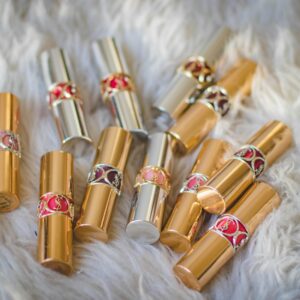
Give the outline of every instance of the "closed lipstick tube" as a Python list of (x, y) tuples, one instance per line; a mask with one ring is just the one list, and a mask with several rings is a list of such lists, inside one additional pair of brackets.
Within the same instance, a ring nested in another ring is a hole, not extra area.
[(171, 138), (167, 133), (158, 132), (151, 135), (150, 138), (147, 152), (144, 163), (144, 167), (138, 173), (135, 186), (136, 188), (136, 193), (130, 213), (129, 220), (126, 230), (128, 236), (143, 243), (149, 244), (154, 243), (159, 239), (164, 214), (165, 202), (170, 190), (170, 175), (172, 159)]
[(232, 69), (219, 81), (215, 85), (208, 87), (195, 103), (188, 109), (168, 131), (173, 136), (175, 143), (175, 148), (180, 152), (185, 153), (197, 147), (201, 142), (215, 126), (219, 118), (227, 114), (230, 107), (230, 99), (237, 95), (245, 95), (250, 94), (252, 78), (256, 68), (256, 65), (253, 61), (245, 59)]
[(58, 48), (54, 48), (41, 53), (41, 64), (45, 82), (48, 88), (48, 104), (54, 118), (61, 141), (63, 150), (72, 152), (74, 155), (79, 156), (85, 151), (86, 147), (93, 142), (89, 136), (83, 112), (83, 103), (77, 87), (73, 80), (73, 74), (71, 64), (68, 55), (64, 50)]
[(191, 173), (185, 180), (178, 196), (173, 210), (160, 236), (160, 240), (162, 243), (167, 245), (177, 252), (184, 252), (190, 249), (201, 223), (202, 208), (197, 198), (197, 193), (200, 186), (204, 185), (207, 181), (224, 163), (230, 149), (230, 145), (223, 140), (217, 139), (209, 139), (204, 142)]
[(136, 95), (133, 81), (130, 75), (124, 58), (114, 38), (104, 38), (92, 43), (93, 50), (96, 62), (101, 72), (101, 92), (104, 102), (107, 103), (115, 120), (117, 125), (142, 137), (147, 137), (148, 134), (143, 124), (142, 115), (139, 102)]
[(49, 152), (42, 156), (41, 161), (40, 186), (40, 199), (38, 207), (38, 261), (45, 267), (55, 270), (64, 274), (70, 274), (72, 270), (72, 222), (74, 214), (73, 195), (73, 158), (71, 154), (62, 151)]
[(110, 223), (115, 203), (120, 195), (123, 181), (123, 174), (129, 154), (132, 141), (132, 136), (130, 132), (124, 129), (117, 127), (107, 127), (101, 134), (93, 167), (88, 176), (88, 184), (82, 206), (80, 218), (77, 222), (74, 233), (77, 239), (82, 240), (97, 239), (105, 242), (109, 239), (108, 232)]
[(169, 119), (170, 123), (174, 122), (190, 105), (194, 103), (195, 98), (194, 95), (196, 91), (203, 90), (208, 86), (212, 84), (214, 80), (214, 66), (216, 62), (222, 54), (227, 41), (232, 32), (228, 28), (224, 27), (217, 31), (210, 41), (200, 52), (201, 56), (193, 56), (188, 59), (178, 68), (177, 73), (173, 80), (171, 82), (166, 93), (154, 104), (154, 108), (162, 113), (166, 114)]
[(0, 93), (0, 168), (1, 172), (0, 181), (0, 212), (6, 212), (11, 211), (18, 207), (20, 202), (19, 195), (19, 164), (21, 153), (20, 139), (18, 134), (19, 118), (19, 103), (17, 97), (10, 93)]
[(278, 207), (281, 201), (275, 190), (268, 184), (262, 182), (258, 182), (253, 184), (234, 206), (225, 214), (220, 216), (215, 223), (198, 242), (193, 245), (190, 251), (181, 258), (174, 268), (175, 275), (187, 286), (199, 291), (214, 277), (226, 262), (230, 260), (234, 255), (248, 240), (252, 235), (258, 226), (274, 208)]
[(284, 123), (275, 120), (267, 123), (247, 141), (246, 145), (241, 148), (226, 163), (204, 186), (200, 187), (198, 192), (197, 197), (203, 209), (212, 214), (221, 214), (225, 212), (257, 178), (281, 156), (292, 144), (292, 135), (291, 131)]

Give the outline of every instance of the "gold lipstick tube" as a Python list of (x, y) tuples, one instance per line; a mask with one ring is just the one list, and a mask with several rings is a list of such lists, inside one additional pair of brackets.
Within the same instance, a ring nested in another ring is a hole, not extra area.
[(132, 79), (130, 75), (124, 58), (114, 38), (105, 38), (93, 43), (93, 50), (96, 62), (101, 72), (101, 92), (103, 99), (109, 106), (117, 125), (142, 137), (147, 137), (148, 134), (143, 124), (142, 113), (138, 99), (135, 92), (135, 87)]
[(74, 233), (79, 240), (88, 240), (94, 238), (105, 242), (109, 239), (108, 232), (110, 223), (116, 200), (121, 193), (123, 177), (123, 173), (125, 168), (132, 141), (132, 136), (130, 132), (124, 129), (117, 127), (107, 127), (101, 134), (93, 167), (88, 176), (88, 184), (82, 206), (80, 218), (77, 222)]
[(20, 139), (18, 134), (19, 118), (19, 102), (16, 96), (10, 93), (0, 93), (0, 168), (1, 172), (0, 181), (0, 212), (6, 212), (11, 211), (18, 207), (20, 202), (19, 195), (19, 164), (21, 153)]
[(208, 87), (200, 97), (177, 121), (168, 131), (174, 139), (175, 143), (175, 148), (180, 152), (185, 153), (196, 148), (214, 127), (220, 117), (226, 115), (230, 107), (230, 99), (237, 95), (245, 95), (250, 94), (252, 78), (256, 68), (256, 63), (250, 60), (245, 59), (232, 69), (219, 81), (215, 85)]
[(71, 154), (63, 151), (52, 151), (43, 155), (41, 159), (40, 188), (40, 199), (38, 209), (38, 215), (39, 219), (38, 226), (38, 261), (44, 266), (60, 272), (64, 274), (70, 274), (72, 270), (72, 222), (74, 214), (73, 197), (73, 158)]
[(217, 139), (209, 139), (204, 142), (191, 173), (185, 180), (178, 196), (173, 210), (160, 236), (160, 240), (162, 243), (167, 245), (177, 252), (185, 252), (190, 249), (196, 234), (201, 224), (202, 207), (197, 199), (197, 193), (200, 186), (204, 185), (207, 181), (224, 163), (230, 149), (231, 148), (229, 144), (223, 140)]
[(64, 50), (58, 48), (54, 48), (41, 53), (41, 64), (45, 82), (48, 88), (48, 104), (54, 118), (61, 141), (63, 150), (72, 152), (74, 155), (79, 156), (84, 152), (88, 145), (91, 145), (92, 141), (89, 136), (83, 112), (83, 103), (78, 89), (73, 80), (73, 73), (70, 61), (68, 55)]
[(170, 190), (170, 177), (172, 158), (171, 144), (170, 146), (171, 137), (166, 133), (159, 132), (151, 135), (144, 163), (144, 167), (138, 173), (136, 181), (136, 193), (130, 213), (129, 220), (126, 230), (128, 236), (143, 243), (155, 243), (159, 238), (164, 214), (165, 202)]
[(273, 164), (275, 160), (283, 154), (292, 144), (292, 135), (291, 131), (284, 123), (275, 120), (267, 123), (247, 141), (246, 145), (236, 152), (231, 159), (227, 161), (225, 165), (209, 180), (205, 186), (200, 187), (198, 192), (197, 197), (203, 209), (212, 214), (223, 214), (259, 176), (269, 167)]
[(214, 80), (214, 66), (216, 62), (222, 54), (227, 41), (231, 34), (230, 28), (222, 27), (216, 32), (212, 38), (200, 52), (201, 56), (195, 56), (191, 57), (178, 68), (177, 73), (173, 80), (171, 82), (166, 93), (154, 105), (154, 109), (155, 109), (164, 114), (169, 118), (170, 123), (175, 122), (178, 118), (190, 105), (194, 103), (194, 96), (196, 91), (203, 90), (208, 86), (212, 84)]
[(263, 182), (258, 182), (253, 184), (228, 213), (220, 216), (215, 223), (198, 242), (194, 244), (189, 252), (183, 256), (175, 266), (174, 271), (176, 275), (186, 286), (199, 291), (216, 275), (221, 268), (248, 240), (258, 226), (272, 210), (280, 205), (281, 200), (273, 187)]

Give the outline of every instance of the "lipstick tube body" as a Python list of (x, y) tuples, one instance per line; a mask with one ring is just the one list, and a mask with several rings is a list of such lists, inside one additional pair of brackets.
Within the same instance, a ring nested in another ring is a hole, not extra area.
[(77, 222), (74, 233), (76, 237), (81, 240), (97, 239), (105, 242), (109, 239), (108, 232), (116, 200), (121, 195), (121, 191), (123, 178), (123, 174), (129, 154), (132, 141), (132, 137), (131, 133), (124, 129), (117, 127), (107, 127), (101, 134), (93, 167), (88, 176), (88, 184), (82, 206), (80, 218)]
[(136, 193), (129, 216), (129, 220), (126, 229), (128, 236), (143, 243), (154, 243), (159, 239), (163, 218), (165, 202), (170, 190), (170, 175), (172, 159), (172, 154), (170, 142), (170, 136), (166, 133), (160, 133), (153, 133), (150, 137), (148, 148), (143, 168), (138, 173), (136, 181)]
[(54, 118), (61, 141), (63, 151), (70, 151), (77, 156), (81, 155), (89, 144), (93, 143), (89, 136), (83, 112), (83, 103), (78, 88), (74, 82), (72, 69), (69, 58), (65, 52), (61, 49), (55, 48), (42, 53), (41, 58), (41, 62), (44, 78), (48, 88), (48, 104)]
[(19, 195), (19, 165), (21, 154), (20, 138), (18, 134), (19, 116), (19, 105), (17, 97), (9, 93), (0, 93), (0, 168), (1, 172), (0, 181), (0, 212), (6, 212), (11, 211), (18, 207), (20, 202)]
[(40, 186), (40, 200), (38, 208), (38, 261), (45, 267), (55, 270), (64, 274), (70, 274), (72, 270), (72, 222), (74, 214), (73, 197), (73, 158), (71, 154), (63, 151), (51, 151), (42, 156), (41, 163)]
[(258, 177), (266, 170), (267, 166), (271, 166), (275, 160), (287, 150), (291, 146), (292, 140), (292, 135), (290, 129), (283, 123), (279, 121), (271, 121), (265, 125), (247, 141), (246, 145), (236, 152), (232, 158), (209, 180), (205, 186), (199, 188), (197, 197), (204, 210), (210, 213), (217, 214), (221, 214), (225, 212)]
[(177, 252), (184, 252), (190, 249), (198, 230), (201, 225), (203, 217), (202, 208), (197, 198), (197, 193), (200, 186), (205, 185), (207, 181), (224, 163), (230, 149), (230, 147), (228, 143), (222, 140), (214, 139), (208, 139), (203, 144), (191, 173), (184, 182), (176, 201), (174, 208), (160, 236), (160, 240), (162, 243), (167, 245)]
[(93, 43), (93, 49), (96, 62), (101, 72), (102, 79), (101, 80), (101, 93), (104, 101), (108, 104), (117, 125), (125, 129), (146, 138), (148, 134), (143, 124), (142, 116), (142, 112), (140, 108), (140, 104), (137, 98), (133, 81), (128, 72), (128, 69), (122, 54), (116, 42), (113, 38), (105, 38)]
[(220, 216), (215, 223), (199, 241), (195, 243), (189, 252), (181, 258), (174, 268), (175, 274), (184, 284), (193, 289), (200, 290), (214, 277), (221, 268), (248, 240), (258, 226), (273, 209), (279, 206), (281, 201), (275, 190), (268, 184), (262, 182), (258, 182), (253, 184), (232, 208), (228, 213)]

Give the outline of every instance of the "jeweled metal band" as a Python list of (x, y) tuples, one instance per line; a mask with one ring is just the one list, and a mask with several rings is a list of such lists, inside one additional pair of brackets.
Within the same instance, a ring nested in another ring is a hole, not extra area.
[(234, 154), (233, 159), (237, 159), (242, 161), (246, 163), (249, 167), (253, 174), (254, 174), (255, 178), (259, 177), (264, 171), (266, 169), (266, 165), (267, 163), (264, 155), (259, 149), (252, 145), (246, 145), (242, 147)]
[(178, 70), (180, 72), (191, 78), (193, 78), (197, 80), (200, 84), (209, 83), (213, 81), (214, 79), (214, 74), (213, 69), (209, 66), (204, 57), (200, 56), (196, 56), (198, 57), (190, 57), (187, 61), (182, 64)]
[(185, 193), (185, 192), (197, 194), (200, 187), (204, 185), (207, 181), (208, 179), (204, 174), (198, 173), (193, 173), (189, 175), (184, 182), (182, 188), (180, 189), (180, 193)]
[(21, 148), (19, 135), (14, 133), (10, 131), (4, 130), (0, 130), (0, 151), (9, 151), (21, 157)]
[(215, 86), (208, 87), (201, 96), (201, 97), (198, 101), (205, 104), (216, 112), (222, 116), (226, 115), (229, 111), (230, 107), (229, 97), (227, 92), (224, 88), (214, 85)]
[(54, 104), (57, 101), (68, 100), (72, 99), (73, 100), (81, 101), (79, 102), (82, 103), (82, 100), (81, 100), (79, 91), (75, 83), (71, 82), (58, 82), (60, 83), (55, 83), (50, 86), (48, 92), (48, 102), (50, 106)]
[(88, 181), (87, 179), (88, 184), (103, 184), (108, 185), (115, 190), (115, 192), (120, 196), (122, 185), (123, 176), (122, 172), (113, 166), (108, 164), (96, 164), (90, 172), (88, 176)]
[(167, 193), (169, 193), (171, 187), (170, 184), (170, 175), (162, 168), (154, 166), (144, 166), (139, 172), (136, 178), (136, 182), (135, 187), (148, 183), (156, 185), (163, 189)]
[(122, 73), (113, 73), (115, 74), (111, 74), (105, 78), (100, 82), (101, 90), (103, 97), (107, 97), (115, 93), (125, 91), (133, 91), (134, 89), (134, 84), (130, 76), (126, 74)]
[(50, 215), (57, 214), (62, 214), (67, 216), (73, 220), (74, 216), (74, 207), (73, 200), (64, 195), (52, 193), (53, 192), (48, 192), (50, 193), (43, 194), (40, 198), (39, 204), (38, 207), (38, 217), (41, 218), (46, 217)]
[(209, 230), (213, 231), (217, 233), (229, 241), (234, 250), (235, 251), (236, 251), (248, 241), (249, 237), (249, 233), (245, 225), (237, 218), (233, 215), (228, 214), (224, 214), (219, 217), (216, 222)]

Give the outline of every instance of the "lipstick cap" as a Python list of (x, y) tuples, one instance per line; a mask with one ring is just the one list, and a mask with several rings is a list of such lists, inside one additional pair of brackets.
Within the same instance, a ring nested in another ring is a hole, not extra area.
[(144, 167), (140, 170), (136, 180), (136, 193), (129, 217), (129, 221), (126, 230), (127, 234), (132, 238), (144, 243), (154, 243), (159, 239), (163, 218), (165, 202), (170, 190), (170, 175), (172, 159), (172, 154), (170, 142), (171, 140), (169, 134), (160, 132), (151, 135), (146, 156), (144, 163)]
[(232, 32), (226, 27), (222, 27), (215, 33), (211, 39), (200, 52), (200, 56), (194, 56), (185, 61), (178, 69), (177, 74), (171, 82), (166, 93), (154, 104), (154, 108), (168, 116), (170, 124), (172, 123), (180, 117), (188, 107), (194, 103), (195, 99), (194, 95), (197, 90), (202, 90), (213, 83), (214, 79), (214, 66), (216, 62), (222, 54), (227, 41)]
[(20, 202), (19, 195), (19, 164), (21, 153), (20, 139), (18, 134), (19, 118), (19, 102), (16, 96), (10, 93), (0, 93), (0, 168), (1, 172), (0, 181), (0, 212), (6, 212), (11, 211), (18, 207)]
[(199, 186), (204, 185), (207, 181), (224, 163), (230, 149), (230, 145), (223, 140), (215, 139), (209, 139), (204, 142), (190, 175), (186, 179), (177, 198), (176, 203), (164, 229), (161, 234), (160, 239), (162, 243), (167, 245), (177, 252), (184, 252), (190, 249), (191, 245), (200, 226), (203, 218), (201, 218), (202, 207), (197, 199), (197, 193)]
[(86, 146), (92, 143), (88, 133), (82, 107), (82, 100), (77, 87), (73, 81), (73, 73), (68, 55), (64, 50), (58, 48), (54, 48), (41, 53), (41, 64), (45, 81), (48, 87), (48, 103), (54, 118), (62, 144), (63, 150), (72, 152), (77, 156), (81, 155), (86, 148)]
[(38, 209), (39, 222), (38, 231), (38, 261), (44, 266), (55, 270), (65, 274), (71, 273), (72, 269), (72, 220), (74, 215), (73, 198), (73, 158), (71, 154), (63, 151), (51, 151), (42, 156), (41, 162), (40, 185), (40, 201)]
[(216, 275), (221, 268), (234, 254), (238, 250), (245, 244), (258, 226), (273, 209), (279, 206), (281, 201), (275, 190), (268, 184), (262, 182), (258, 182), (253, 184), (228, 213), (219, 217), (214, 225), (207, 232), (192, 248), (186, 255), (181, 258), (174, 268), (175, 274), (184, 284), (193, 289), (200, 290)]
[(279, 121), (270, 121), (248, 140), (247, 144), (238, 150), (230, 160), (208, 181), (206, 186), (200, 187), (197, 196), (204, 210), (208, 211), (209, 213), (220, 214), (229, 208), (252, 183), (266, 170), (267, 166), (269, 166), (292, 145), (292, 135), (290, 129), (283, 123)]
[(93, 167), (88, 177), (88, 184), (85, 196), (82, 205), (81, 214), (74, 231), (76, 238), (82, 240), (97, 239), (105, 242), (109, 239), (108, 231), (116, 200), (121, 193), (123, 174), (129, 153), (132, 141), (132, 136), (130, 132), (118, 127), (107, 127), (101, 134)]
[(132, 79), (129, 74), (125, 60), (116, 42), (113, 38), (104, 38), (95, 42), (94, 42), (92, 46), (96, 63), (101, 73), (101, 92), (104, 101), (108, 103), (112, 114), (118, 126), (130, 131), (143, 137), (147, 137), (147, 132), (144, 127), (142, 119), (142, 113), (140, 108), (140, 104), (135, 93), (135, 87)]

